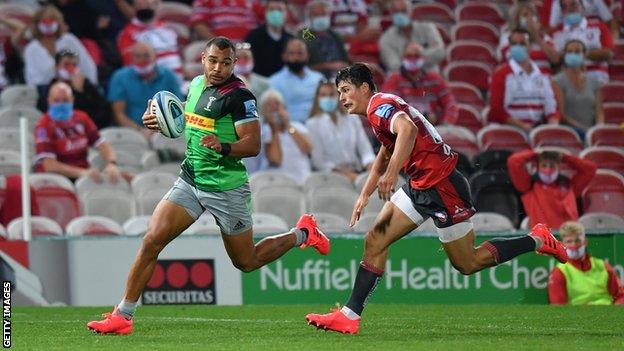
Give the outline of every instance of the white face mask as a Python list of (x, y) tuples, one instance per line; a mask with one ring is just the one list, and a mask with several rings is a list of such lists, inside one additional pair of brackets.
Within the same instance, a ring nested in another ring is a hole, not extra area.
[(577, 248), (566, 248), (566, 250), (567, 254), (570, 259), (575, 260), (583, 258), (585, 254), (586, 245), (582, 245)]
[(238, 75), (242, 75), (244, 76), (250, 74), (252, 71), (254, 66), (254, 62), (250, 61), (248, 63), (242, 64), (236, 64), (234, 68), (234, 74)]
[(42, 21), (38, 23), (38, 28), (41, 33), (46, 36), (50, 36), (56, 34), (57, 30), (58, 30), (59, 26), (58, 22), (54, 21), (46, 23)]
[(549, 173), (542, 172), (538, 172), (539, 177), (542, 182), (546, 184), (551, 184), (556, 181), (559, 175), (559, 170), (555, 170)]

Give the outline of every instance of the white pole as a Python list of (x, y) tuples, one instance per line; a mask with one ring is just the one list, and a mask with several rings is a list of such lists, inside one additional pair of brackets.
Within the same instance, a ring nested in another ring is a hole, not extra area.
[(31, 218), (30, 195), (29, 177), (30, 167), (28, 128), (28, 120), (23, 117), (20, 120), (20, 132), (21, 154), (22, 200), (23, 235), (23, 240), (27, 241), (31, 241)]

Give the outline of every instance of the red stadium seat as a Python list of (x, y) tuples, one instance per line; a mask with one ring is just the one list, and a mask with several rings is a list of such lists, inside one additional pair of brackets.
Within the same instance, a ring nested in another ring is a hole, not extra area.
[(485, 103), (481, 94), (479, 90), (474, 86), (468, 83), (462, 82), (449, 82), (449, 88), (454, 96), (457, 102), (475, 107), (475, 108), (482, 109), (485, 107)]
[(440, 34), (445, 45), (449, 45), (452, 41), (452, 40), (448, 32), (448, 30), (441, 25), (437, 23), (434, 23)]
[(493, 24), (498, 27), (501, 27), (506, 22), (502, 13), (497, 6), (488, 2), (465, 2), (455, 9), (456, 19), (459, 21), (480, 21)]
[(616, 82), (610, 82), (602, 86), (601, 89), (603, 103), (612, 102), (624, 102), (624, 82), (614, 81)]
[(23, 23), (23, 24), (30, 25), (35, 12), (34, 8), (26, 4), (14, 3), (9, 3), (5, 4), (0, 4), (0, 11), (3, 17), (16, 19)]
[(421, 3), (413, 5), (412, 14), (412, 19), (423, 21), (431, 22), (441, 24), (449, 27), (455, 23), (455, 17), (453, 13), (449, 7), (443, 4), (435, 3)]
[(624, 60), (624, 41), (620, 40), (617, 40), (614, 47), (613, 52), (614, 53), (613, 60), (620, 61)]
[(605, 146), (624, 147), (624, 129), (618, 126), (614, 125), (598, 125), (590, 128), (586, 135), (587, 146)]
[(437, 130), (446, 144), (448, 144), (452, 149), (465, 155), (470, 159), (473, 159), (475, 155), (479, 153), (479, 149), (476, 140), (476, 136), (469, 130), (463, 127), (451, 125), (441, 125), (436, 127)]
[(476, 134), (484, 125), (479, 111), (470, 105), (458, 104), (458, 115), (457, 119), (453, 124), (459, 126), (464, 127), (468, 129), (472, 132)]
[(624, 216), (624, 177), (616, 172), (608, 170), (598, 170), (595, 176), (583, 192), (583, 197), (584, 213), (589, 213), (602, 212), (611, 213), (620, 216)]
[(621, 148), (602, 146), (598, 146), (596, 147), (590, 147), (583, 150), (580, 155), (581, 158), (592, 161), (597, 165), (599, 169), (607, 169), (615, 171), (621, 174), (624, 174), (624, 152)]
[(619, 60), (617, 61), (611, 61), (609, 64), (609, 76), (611, 81), (624, 81), (624, 61)]
[(452, 35), (453, 41), (462, 40), (475, 40), (483, 42), (490, 45), (493, 48), (497, 47), (499, 43), (499, 32), (494, 25), (485, 22), (475, 21), (461, 21), (452, 27)]
[(157, 18), (164, 21), (169, 22), (173, 22), (188, 25), (189, 23), (189, 19), (192, 14), (192, 7), (188, 5), (176, 2), (165, 1), (159, 3), (157, 11)]
[(545, 147), (560, 147), (569, 151), (574, 154), (578, 154), (583, 149), (583, 145), (578, 134), (570, 126), (556, 125), (542, 125), (532, 129), (529, 136), (532, 148)]
[(194, 41), (184, 47), (183, 52), (183, 56), (185, 63), (201, 63), (201, 54), (205, 48), (205, 42), (201, 41)]
[(181, 47), (188, 44), (190, 41), (191, 31), (187, 23), (169, 22), (165, 22), (165, 25), (173, 30), (177, 35), (177, 41), (179, 46)]
[(67, 236), (92, 236), (123, 235), (123, 228), (116, 222), (110, 218), (98, 216), (84, 216), (73, 219), (66, 227)]
[[(59, 224), (49, 218), (38, 216), (31, 216), (31, 233), (32, 237), (59, 236), (63, 236), (63, 231)], [(23, 240), (23, 218), (20, 217), (13, 220), (8, 224), (7, 229), (8, 236), (10, 240)]]
[(36, 197), (40, 215), (52, 219), (64, 228), (73, 218), (80, 216), (80, 205), (72, 182), (67, 178), (59, 174), (45, 173), (36, 173), (29, 176), (29, 180)]
[(446, 56), (447, 62), (462, 61), (475, 61), (489, 64), (493, 69), (498, 63), (494, 52), (490, 46), (480, 41), (470, 40), (460, 40), (452, 43), (447, 47)]
[(624, 123), (624, 102), (610, 102), (603, 104), (604, 116), (604, 122), (607, 124), (618, 124)]
[(530, 148), (525, 133), (519, 128), (506, 125), (491, 124), (481, 129), (477, 135), (477, 140), (479, 147), (482, 151), (489, 150), (508, 150), (513, 152), (528, 149)]
[(449, 81), (455, 81), (468, 83), (484, 91), (488, 89), (489, 85), (490, 77), (492, 73), (492, 68), (488, 65), (480, 62), (464, 61), (457, 62), (449, 62), (444, 69), (444, 76)]

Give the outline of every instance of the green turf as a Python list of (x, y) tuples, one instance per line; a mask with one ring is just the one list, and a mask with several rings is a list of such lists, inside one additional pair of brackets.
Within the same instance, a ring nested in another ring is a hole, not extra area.
[(13, 308), (13, 348), (17, 350), (241, 350), (372, 350), (380, 351), (397, 350), (505, 350), (624, 350), (624, 310), (620, 307), (559, 307), (524, 305), (462, 305), (389, 305), (371, 304), (366, 310), (359, 336), (344, 335), (316, 330), (304, 322), (304, 314), (311, 312), (325, 312), (328, 306), (208, 306), (185, 306), (139, 307), (132, 336), (100, 336), (87, 331), (85, 324), (88, 320), (98, 318), (102, 308), (75, 308), (71, 307), (49, 308)]

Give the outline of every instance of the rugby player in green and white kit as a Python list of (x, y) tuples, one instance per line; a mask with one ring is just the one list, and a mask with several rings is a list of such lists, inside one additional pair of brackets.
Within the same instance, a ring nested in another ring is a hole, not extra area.
[[(311, 215), (304, 214), (290, 232), (266, 238), (254, 245), (250, 207), (251, 197), (246, 170), (241, 158), (258, 155), (261, 143), (259, 119), (256, 108), (256, 99), (241, 80), (233, 74), (236, 57), (235, 47), (228, 38), (216, 37), (208, 41), (201, 58), (205, 74), (195, 77), (191, 82), (185, 108), (187, 149), (179, 178), (155, 208), (142, 244), (129, 273), (124, 297), (111, 313), (106, 313), (103, 320), (88, 322), (88, 328), (98, 333), (115, 334), (128, 334), (132, 332), (132, 318), (142, 291), (152, 275), (159, 254), (169, 242), (173, 240), (195, 221), (205, 211), (210, 211), (220, 228), (225, 248), (234, 265), (243, 272), (249, 272), (273, 261), (292, 248), (311, 246), (325, 256), (329, 251), (329, 240), (317, 227), (315, 220)], [(158, 131), (156, 117), (149, 111), (150, 101), (143, 117), (144, 126)]]

